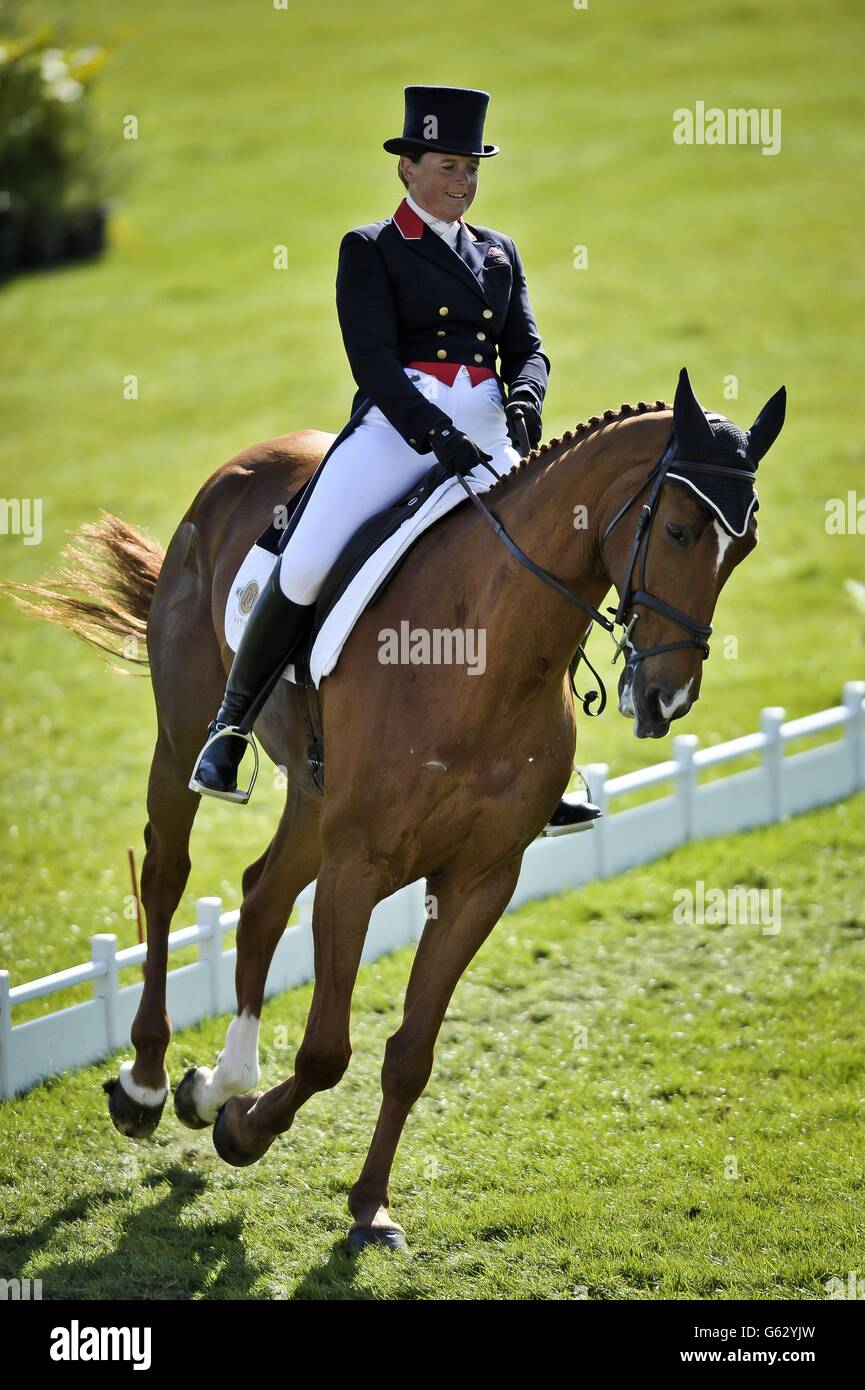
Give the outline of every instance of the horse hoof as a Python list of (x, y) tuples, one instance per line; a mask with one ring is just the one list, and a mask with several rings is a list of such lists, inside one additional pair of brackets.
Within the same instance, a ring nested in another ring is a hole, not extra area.
[[(266, 1150), (250, 1153), (240, 1148), (230, 1131), (226, 1113), (231, 1100), (218, 1109), (213, 1129), (213, 1142), (217, 1153), (224, 1161), (233, 1166), (242, 1167), (249, 1166), (258, 1161)], [(255, 1098), (251, 1097), (248, 1102), (252, 1104)]]
[(197, 1130), (208, 1128), (212, 1122), (202, 1119), (196, 1108), (194, 1098), (194, 1085), (197, 1068), (190, 1067), (186, 1072), (174, 1092), (174, 1105), (175, 1113), (180, 1122), (190, 1129)]
[(124, 1136), (138, 1140), (146, 1139), (151, 1136), (159, 1125), (165, 1103), (165, 1098), (159, 1105), (153, 1106), (145, 1105), (129, 1096), (123, 1087), (118, 1078), (109, 1078), (102, 1083), (102, 1088), (108, 1096), (109, 1113), (116, 1129)]
[(404, 1231), (399, 1227), (354, 1226), (348, 1231), (347, 1246), (350, 1254), (355, 1255), (369, 1246), (377, 1246), (396, 1251), (408, 1250)]

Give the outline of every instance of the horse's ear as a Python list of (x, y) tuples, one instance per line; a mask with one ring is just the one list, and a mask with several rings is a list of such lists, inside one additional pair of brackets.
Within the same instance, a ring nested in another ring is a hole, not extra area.
[(770, 399), (760, 412), (748, 433), (748, 442), (749, 452), (755, 463), (759, 462), (775, 441), (784, 423), (786, 408), (786, 389), (783, 385)]
[(680, 454), (687, 457), (712, 448), (714, 444), (714, 436), (710, 425), (692, 389), (687, 370), (684, 366), (680, 372), (674, 403), (674, 426)]

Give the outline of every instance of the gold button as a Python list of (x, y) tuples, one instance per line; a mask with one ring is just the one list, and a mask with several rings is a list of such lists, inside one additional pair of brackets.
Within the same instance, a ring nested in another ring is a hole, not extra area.
[(476, 335), (479, 340), (484, 341), (486, 340), (486, 335), (483, 331), (478, 331)]
[(483, 356), (480, 354), (475, 354), (474, 359), (476, 363), (483, 363)]
[(416, 445), (417, 442), (416, 438), (411, 437), (409, 441), (411, 445)]
[(439, 349), (437, 352), (437, 356), (440, 360), (446, 358), (447, 354), (444, 349)]
[(441, 316), (446, 316), (449, 312), (449, 308), (446, 306), (441, 306), (438, 311)]
[(483, 312), (483, 317), (487, 319), (491, 318), (493, 315), (493, 311), (489, 309), (485, 309)]
[(446, 336), (445, 330), (437, 330), (436, 332), (436, 336)]

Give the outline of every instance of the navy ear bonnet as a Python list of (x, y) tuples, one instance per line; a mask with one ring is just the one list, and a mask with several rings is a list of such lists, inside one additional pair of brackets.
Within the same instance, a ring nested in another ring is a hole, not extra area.
[[(711, 446), (688, 450), (688, 458), (677, 464), (676, 455), (678, 449), (675, 431), (666, 456), (670, 460), (666, 477), (689, 489), (699, 503), (709, 508), (731, 536), (740, 537), (746, 533), (752, 513), (758, 509), (759, 501), (755, 488), (756, 463), (750, 455), (748, 435), (724, 416), (706, 411), (704, 415), (711, 428), (713, 442)], [(700, 463), (720, 465), (741, 470), (741, 477), (688, 470), (687, 459)]]

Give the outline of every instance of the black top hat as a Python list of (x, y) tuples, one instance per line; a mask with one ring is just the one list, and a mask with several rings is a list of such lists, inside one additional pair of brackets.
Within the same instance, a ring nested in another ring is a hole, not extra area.
[(499, 146), (483, 144), (483, 128), (489, 97), (486, 91), (453, 87), (421, 86), (406, 86), (405, 91), (405, 114), (403, 135), (385, 141), (383, 147), (388, 152), (399, 154), (418, 148), (477, 157), (488, 157), (498, 153)]

